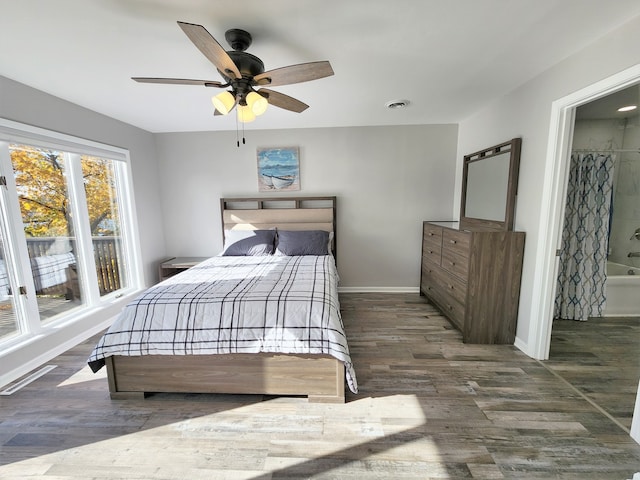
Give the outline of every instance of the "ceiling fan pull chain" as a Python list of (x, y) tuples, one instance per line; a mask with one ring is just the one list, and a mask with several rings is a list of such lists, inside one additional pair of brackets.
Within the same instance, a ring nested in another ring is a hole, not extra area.
[(239, 136), (238, 118), (237, 114), (237, 112), (235, 116), (236, 126), (236, 139), (238, 149), (240, 147)]

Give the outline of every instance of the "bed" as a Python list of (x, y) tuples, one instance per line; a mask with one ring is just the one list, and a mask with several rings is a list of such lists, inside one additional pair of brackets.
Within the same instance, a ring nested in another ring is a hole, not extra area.
[[(344, 403), (346, 385), (356, 394), (357, 384), (340, 315), (337, 290), (336, 249), (336, 197), (281, 197), (276, 198), (224, 198), (220, 200), (224, 250), (221, 255), (213, 257), (150, 288), (128, 305), (101, 339), (89, 358), (89, 364), (94, 372), (106, 365), (110, 395), (114, 399), (142, 397), (147, 393), (160, 392), (251, 394), (305, 396), (312, 402)], [(270, 241), (274, 241), (272, 254), (266, 253)], [(322, 247), (327, 254), (316, 255)]]

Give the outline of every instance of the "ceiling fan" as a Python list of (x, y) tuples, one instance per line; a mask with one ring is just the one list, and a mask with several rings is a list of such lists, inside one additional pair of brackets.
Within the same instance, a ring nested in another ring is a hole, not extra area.
[(193, 85), (225, 89), (231, 88), (211, 98), (215, 108), (215, 115), (226, 115), (236, 107), (239, 121), (246, 123), (254, 120), (257, 115), (263, 114), (269, 104), (294, 112), (300, 113), (308, 108), (306, 104), (292, 97), (264, 87), (278, 86), (305, 82), (333, 75), (333, 69), (328, 61), (320, 61), (293, 65), (264, 72), (264, 63), (257, 57), (244, 51), (252, 44), (252, 36), (242, 29), (231, 29), (226, 32), (225, 38), (233, 50), (227, 52), (203, 26), (177, 21), (179, 26), (199, 50), (211, 61), (225, 81), (201, 80), (170, 78), (132, 77), (136, 82), (149, 83)]

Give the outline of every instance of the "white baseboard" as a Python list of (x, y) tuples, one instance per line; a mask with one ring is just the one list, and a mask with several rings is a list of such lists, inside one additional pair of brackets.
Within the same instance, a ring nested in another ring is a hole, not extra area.
[(338, 287), (338, 292), (341, 293), (419, 293), (419, 287)]
[(528, 345), (516, 336), (514, 343), (514, 346), (520, 350), (528, 356), (532, 357), (533, 358), (528, 351)]

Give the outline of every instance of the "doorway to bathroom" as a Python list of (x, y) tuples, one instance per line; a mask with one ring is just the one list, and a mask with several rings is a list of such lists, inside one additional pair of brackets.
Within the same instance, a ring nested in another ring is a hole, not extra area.
[[(565, 212), (571, 155), (589, 150), (595, 155), (610, 154), (614, 163), (626, 162), (627, 154), (640, 156), (635, 150), (640, 144), (629, 143), (636, 135), (629, 135), (628, 127), (635, 122), (633, 129), (637, 130), (637, 114), (632, 121), (630, 114), (616, 119), (586, 119), (595, 114), (584, 111), (591, 105), (617, 93), (630, 88), (638, 92), (640, 77), (640, 64), (627, 70), (557, 101), (553, 103), (549, 150), (547, 165), (550, 190), (544, 201), (548, 209), (549, 229), (543, 233), (545, 242), (543, 259), (545, 263), (538, 287), (543, 293), (540, 297), (540, 307), (543, 318), (536, 333), (539, 358), (550, 358), (549, 363), (566, 372), (579, 370), (580, 366), (591, 363), (590, 381), (614, 393), (610, 398), (612, 406), (624, 404), (623, 413), (619, 407), (615, 413), (609, 405), (600, 406), (597, 402), (604, 404), (606, 395), (590, 395), (596, 405), (604, 411), (608, 410), (631, 435), (636, 441), (640, 441), (640, 407), (637, 395), (639, 373), (634, 371), (624, 380), (625, 384), (616, 384), (603, 368), (598, 369), (598, 362), (605, 364), (598, 357), (603, 351), (603, 342), (594, 341), (593, 350), (589, 351), (580, 342), (580, 335), (586, 332), (579, 329), (580, 322), (570, 322), (577, 330), (560, 339), (560, 350), (555, 343), (553, 351), (551, 334), (557, 281), (558, 263)], [(612, 245), (614, 234), (623, 239), (617, 231), (626, 228), (623, 222), (616, 221), (612, 215), (609, 219), (605, 250), (605, 264), (610, 249), (627, 254), (633, 251), (617, 243)], [(615, 190), (619, 192), (633, 176), (630, 172), (622, 173), (618, 164), (619, 178), (612, 178), (616, 183)], [(607, 364), (611, 372), (630, 372), (629, 366), (638, 364), (638, 360), (616, 366)], [(595, 321), (587, 324), (605, 329), (596, 334), (596, 339), (610, 339), (612, 330), (603, 325), (594, 325)], [(573, 385), (588, 396), (592, 386), (573, 378)], [(632, 243), (632, 234), (640, 224), (634, 226), (625, 240)], [(639, 340), (632, 341), (631, 351), (636, 353)], [(614, 398), (616, 392), (625, 392), (625, 397)], [(584, 359), (575, 354), (580, 350), (587, 355)], [(628, 340), (633, 336), (622, 334), (619, 339)], [(640, 282), (635, 288), (634, 297), (638, 297)], [(566, 356), (559, 360), (558, 353), (564, 350)], [(618, 354), (612, 351), (611, 356), (607, 361)], [(625, 195), (619, 195), (615, 200), (619, 200)], [(629, 332), (624, 325), (621, 330)], [(625, 317), (616, 317), (618, 322)], [(636, 400), (636, 406), (634, 411), (634, 396)], [(624, 342), (618, 342), (618, 348)]]
[(569, 167), (566, 198), (554, 309), (554, 319), (586, 320), (591, 317), (640, 316), (640, 199), (640, 126), (639, 121), (640, 85), (635, 84), (576, 108)]

